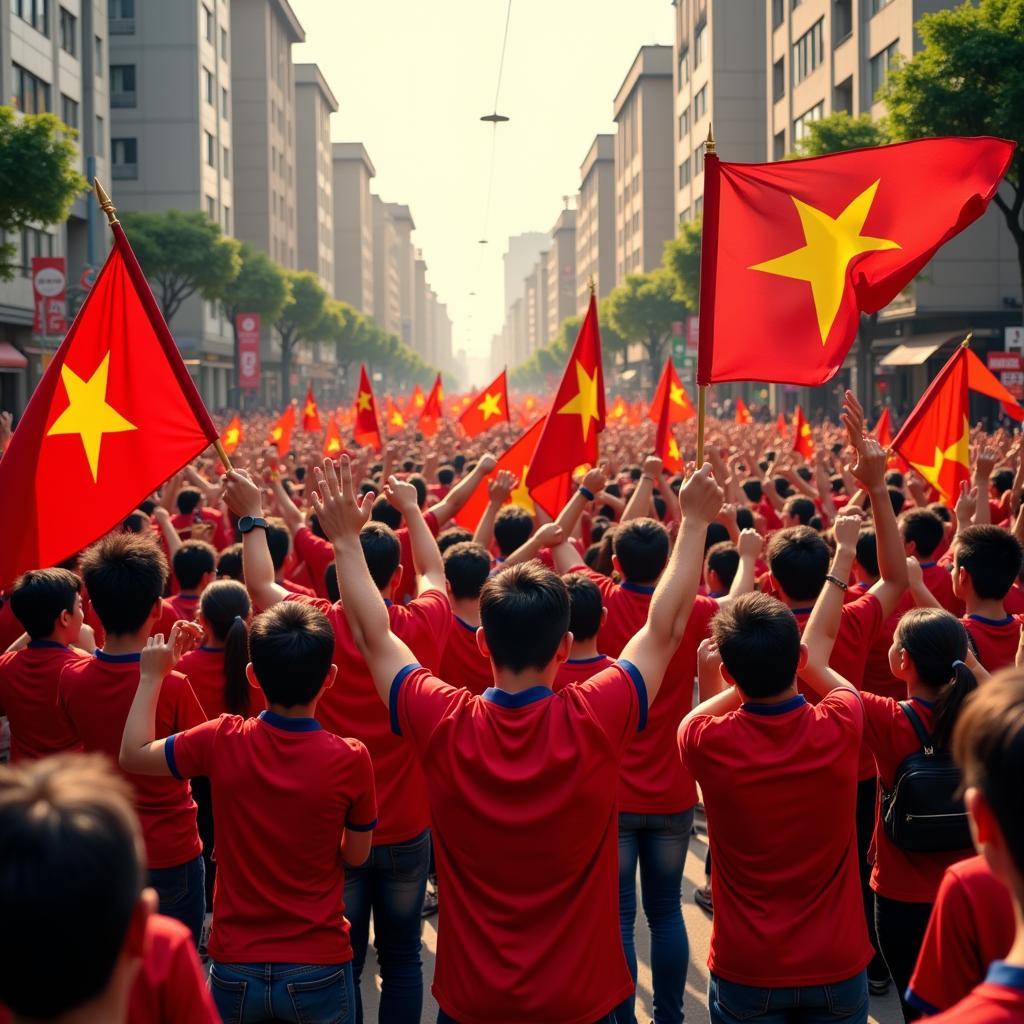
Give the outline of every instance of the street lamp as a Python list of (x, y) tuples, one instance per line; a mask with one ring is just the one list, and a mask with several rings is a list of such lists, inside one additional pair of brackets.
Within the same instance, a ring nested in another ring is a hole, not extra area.
[(508, 122), (511, 119), (507, 116), (495, 112), (485, 115), (479, 119), (483, 122), (487, 122), (495, 124)]

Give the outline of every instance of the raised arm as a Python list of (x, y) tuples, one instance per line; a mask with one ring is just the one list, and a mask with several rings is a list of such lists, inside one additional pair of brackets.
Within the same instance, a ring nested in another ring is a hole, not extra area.
[[(292, 538), (305, 523), (303, 514), (288, 494), (280, 478), (275, 477), (271, 484), (279, 513)], [(313, 478), (309, 475), (307, 486), (311, 486)]]
[(439, 526), (443, 526), (463, 507), (473, 493), (480, 482), (495, 468), (496, 460), (494, 456), (488, 453), (482, 456), (472, 471), (456, 484), (443, 500), (433, 506), (430, 510), (436, 518)]
[(621, 518), (621, 522), (650, 515), (652, 498), (655, 484), (662, 471), (662, 460), (656, 456), (649, 456), (644, 461), (641, 478), (638, 482), (623, 511)]
[(992, 448), (979, 448), (976, 455), (974, 469), (974, 486), (977, 491), (974, 523), (978, 525), (985, 524), (991, 524), (991, 511), (989, 500), (990, 479), (998, 457), (998, 452)]
[[(275, 581), (275, 572), (264, 528), (257, 526), (242, 535), (243, 553), (243, 570), (246, 587), (256, 606), (261, 610), (266, 610), (286, 598), (289, 592)], [(257, 518), (263, 517), (262, 495), (259, 487), (244, 470), (232, 470), (225, 476), (225, 499), (230, 510), (240, 519), (247, 516)]]
[(815, 467), (816, 483), (819, 497), (823, 511), (829, 521), (834, 520), (836, 513), (836, 507), (832, 498), (831, 481), (824, 452), (820, 448), (816, 450)]
[[(523, 544), (509, 555), (502, 564), (503, 568), (536, 558), (546, 548), (556, 548), (563, 544), (564, 533), (558, 523), (554, 522), (543, 525)], [(580, 558), (571, 546), (566, 544), (573, 552), (576, 562)]]
[[(409, 535), (413, 565), (417, 578), (417, 595), (430, 590), (446, 591), (446, 580), (442, 556), (435, 540), (424, 520), (422, 513), (418, 506), (416, 488), (410, 483), (398, 480), (394, 475), (384, 483), (384, 493), (389, 503), (402, 512)], [(335, 554), (339, 579), (343, 572), (342, 563)]]
[(163, 505), (154, 506), (153, 517), (157, 522), (166, 545), (169, 557), (173, 559), (174, 555), (182, 545), (180, 536), (171, 521), (171, 515)]
[(719, 607), (725, 606), (744, 594), (753, 592), (756, 580), (756, 565), (763, 548), (763, 538), (757, 530), (747, 528), (740, 533), (737, 545), (740, 563), (727, 595), (718, 599)]
[(574, 534), (583, 510), (606, 485), (607, 479), (602, 469), (594, 468), (587, 472), (580, 486), (559, 513), (553, 524), (561, 528), (563, 537), (567, 539)]
[(488, 486), (489, 500), (474, 533), (473, 541), (480, 544), (490, 551), (494, 538), (494, 524), (498, 511), (508, 500), (517, 482), (515, 475), (507, 470), (500, 470)]

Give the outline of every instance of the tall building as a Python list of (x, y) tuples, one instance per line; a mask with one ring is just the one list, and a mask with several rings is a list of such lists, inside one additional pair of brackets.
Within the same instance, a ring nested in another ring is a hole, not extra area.
[[(222, 0), (171, 0), (161, 4), (123, 3), (111, 7), (109, 52), (113, 196), (118, 207), (126, 211), (201, 210), (230, 236), (233, 232), (233, 151), (231, 118), (230, 5)], [(232, 382), (233, 332), (218, 303), (205, 303), (197, 293), (188, 299), (174, 317), (170, 327), (205, 398), (214, 407), (225, 405)], [(167, 89), (169, 75), (181, 84), (181, 88)]]
[(374, 309), (374, 239), (373, 200), (370, 190), (370, 181), (375, 175), (375, 168), (362, 143), (334, 143), (333, 148), (333, 167), (335, 202), (334, 231), (336, 257), (334, 286), (335, 296), (349, 303), (362, 312), (372, 316)]
[(395, 230), (395, 258), (398, 274), (399, 320), (399, 338), (412, 347), (415, 315), (416, 253), (411, 237), (415, 224), (408, 206), (401, 204), (385, 204)]
[(701, 216), (703, 204), (703, 145), (712, 124), (720, 155), (728, 161), (761, 162), (768, 158), (765, 140), (766, 38), (764, 27), (765, 0), (747, 0), (742, 5), (719, 0), (675, 0), (675, 41), (673, 51), (675, 164), (674, 168), (675, 214), (676, 223)]
[[(110, 183), (110, 121), (107, 0), (66, 0), (61, 4), (13, 0), (0, 6), (0, 92), (5, 102), (26, 113), (52, 112), (78, 131), (76, 165), (81, 174), (94, 173), (105, 182), (117, 203), (119, 192)], [(98, 267), (107, 252), (109, 235), (103, 217), (90, 196), (77, 198), (65, 223), (42, 229), (28, 228), (3, 240), (15, 245), (13, 280), (0, 283), (0, 408), (19, 415), (61, 338), (33, 335), (34, 304), (30, 261), (33, 256), (64, 257), (70, 297), (76, 304), (82, 297), (79, 281), (87, 265)], [(113, 1), (110, 12), (117, 13), (118, 5)]]
[(541, 253), (547, 249), (550, 243), (549, 236), (541, 232), (529, 232), (509, 237), (507, 251), (503, 254), (504, 276), (504, 301), (506, 313), (514, 302), (524, 294), (524, 280), (531, 271)]
[(673, 96), (672, 46), (641, 46), (615, 98), (613, 110), (617, 128), (615, 140), (616, 266), (616, 283), (621, 283), (627, 274), (647, 272), (661, 265), (664, 241), (674, 237), (673, 136), (672, 130)]
[(610, 134), (599, 134), (595, 138), (581, 166), (581, 180), (576, 213), (576, 311), (581, 315), (586, 311), (590, 297), (589, 280), (593, 278), (598, 299), (604, 298), (615, 286), (615, 180), (614, 155), (615, 137)]
[(373, 314), (376, 321), (382, 329), (397, 336), (401, 334), (401, 313), (398, 264), (398, 246), (396, 228), (386, 203), (374, 194), (371, 198), (373, 221), (373, 269), (374, 295)]
[(567, 208), (560, 213), (551, 233), (551, 245), (547, 257), (547, 341), (554, 337), (564, 319), (575, 314), (577, 304), (576, 283), (576, 210)]
[(295, 161), (296, 187), (294, 193), (297, 227), (297, 263), (299, 269), (316, 273), (327, 293), (333, 293), (335, 285), (335, 211), (330, 123), (331, 114), (338, 110), (338, 103), (317, 64), (298, 64), (294, 66), (296, 130), (296, 152)]
[(426, 264), (420, 251), (416, 249), (413, 268), (413, 324), (410, 345), (416, 351), (429, 363), (427, 351), (427, 297)]

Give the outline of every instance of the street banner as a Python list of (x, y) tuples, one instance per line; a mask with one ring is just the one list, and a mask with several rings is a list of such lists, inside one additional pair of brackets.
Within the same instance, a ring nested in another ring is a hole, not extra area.
[(243, 389), (258, 389), (260, 382), (260, 342), (261, 316), (257, 313), (239, 313), (237, 320), (237, 332), (238, 360), (237, 364), (238, 386)]
[(33, 333), (42, 336), (63, 337), (67, 330), (66, 275), (66, 261), (64, 257), (31, 257), (31, 275), (34, 297), (34, 312)]

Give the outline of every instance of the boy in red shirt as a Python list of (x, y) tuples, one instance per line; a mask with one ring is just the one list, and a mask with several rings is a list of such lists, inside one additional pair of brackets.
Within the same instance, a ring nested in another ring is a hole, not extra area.
[[(904, 542), (906, 554), (920, 562), (925, 584), (941, 606), (959, 617), (963, 615), (965, 610), (964, 603), (954, 592), (952, 575), (948, 566), (938, 564), (935, 555), (945, 544), (945, 531), (943, 521), (932, 509), (918, 507), (904, 511), (899, 518), (900, 533)], [(901, 611), (911, 606), (909, 596), (901, 602)]]
[[(369, 513), (369, 503), (356, 504), (348, 461), (343, 458), (340, 484), (332, 463), (325, 463), (314, 505), (346, 571), (338, 576), (345, 610), (380, 697), (389, 705), (393, 729), (409, 738), (427, 773), (440, 886), (443, 892), (434, 993), (442, 1009), (439, 1020), (467, 1024), (586, 1024), (611, 1020), (612, 1011), (633, 991), (618, 926), (616, 793), (620, 762), (634, 732), (643, 725), (673, 651), (678, 647), (696, 595), (707, 527), (722, 505), (722, 493), (705, 464), (679, 492), (683, 523), (671, 558), (653, 597), (647, 622), (610, 669), (555, 694), (550, 687), (570, 648), (568, 595), (559, 577), (533, 562), (503, 570), (486, 583), (481, 596), (481, 646), (492, 662), (496, 684), (479, 697), (447, 685), (416, 663), (415, 655), (388, 628), (387, 611), (368, 573), (358, 564), (359, 530)], [(387, 488), (415, 530), (415, 496), (393, 477)], [(469, 959), (470, 949), (494, 950), (494, 955)]]
[(138, 691), (125, 725), (119, 760), (126, 770), (148, 775), (209, 777), (213, 799), (218, 868), (209, 949), (212, 960), (211, 989), (222, 1019), (253, 1023), (292, 1016), (310, 1024), (334, 1024), (342, 1008), (354, 1004), (351, 949), (343, 901), (345, 864), (357, 866), (368, 857), (377, 816), (372, 767), (364, 745), (323, 730), (315, 715), (318, 699), (333, 685), (338, 668), (332, 664), (335, 637), (325, 616), (311, 608), (286, 602), (256, 618), (250, 632), (249, 678), (263, 690), (269, 707), (256, 718), (225, 716), (162, 739), (154, 739), (154, 712), (165, 675), (186, 651), (190, 641), (177, 624), (165, 643), (162, 634), (151, 639), (143, 653)]
[(11, 732), (10, 758), (13, 763), (23, 759), (37, 759), (66, 750), (81, 748), (63, 716), (56, 712), (58, 685), (61, 670), (68, 661), (86, 657), (86, 653), (73, 647), (78, 642), (84, 619), (79, 577), (63, 568), (28, 571), (15, 582), (10, 599), (14, 613), (31, 639), (23, 649), (0, 655), (0, 715), (8, 716)]
[(179, 591), (169, 600), (177, 618), (190, 621), (196, 620), (200, 600), (203, 590), (216, 579), (216, 550), (207, 542), (196, 540), (186, 540), (173, 554), (171, 563), (174, 576)]
[(491, 572), (491, 557), (484, 546), (471, 542), (458, 543), (447, 549), (443, 557), (449, 600), (452, 608), (453, 626), (441, 657), (440, 676), (456, 686), (463, 686), (478, 695), (491, 684), (492, 678), (489, 661), (480, 651), (476, 641), (476, 633), (480, 626), (479, 607), (479, 595)]
[(591, 579), (579, 572), (563, 574), (562, 579), (568, 593), (570, 607), (569, 630), (574, 640), (568, 658), (560, 664), (552, 688), (556, 693), (573, 683), (581, 683), (614, 664), (614, 659), (598, 651), (597, 636), (607, 617), (607, 609), (603, 606), (601, 591)]
[[(167, 578), (166, 562), (154, 539), (140, 534), (110, 534), (87, 550), (81, 558), (81, 573), (105, 632), (105, 645), (90, 658), (69, 661), (62, 670), (57, 699), (76, 737), (87, 751), (100, 751), (117, 761), (124, 724), (137, 688), (141, 652), (163, 612), (161, 597)], [(145, 840), (150, 884), (160, 895), (160, 911), (190, 927), (198, 946), (205, 913), (204, 868), (196, 820), (197, 810), (187, 781), (129, 775)], [(186, 676), (171, 671), (163, 687), (155, 716), (158, 734), (164, 736), (207, 720)], [(197, 625), (188, 631), (202, 636)]]

